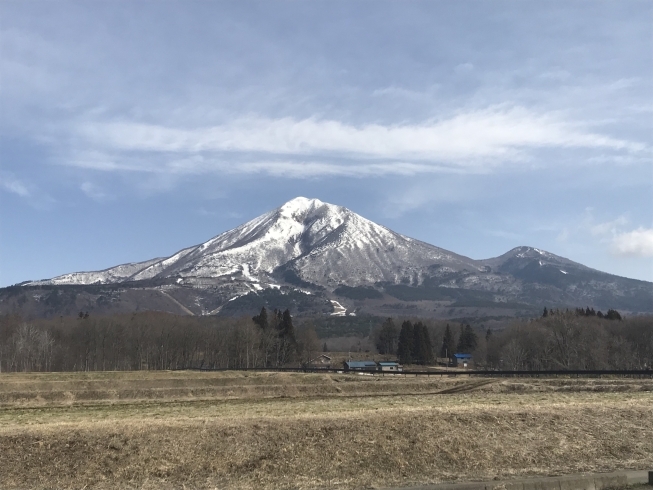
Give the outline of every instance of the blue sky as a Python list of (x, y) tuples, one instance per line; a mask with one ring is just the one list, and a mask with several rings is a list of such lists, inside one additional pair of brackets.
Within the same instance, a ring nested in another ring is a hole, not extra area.
[(0, 3), (1, 69), (0, 162), (0, 286), (163, 256), (206, 240), (300, 195), (340, 204), (394, 230), (473, 258), (489, 258), (520, 245), (532, 245), (614, 274), (653, 281), (653, 21), (653, 3), (646, 1), (539, 2), (485, 1), (174, 2), (50, 2), (6, 0)]

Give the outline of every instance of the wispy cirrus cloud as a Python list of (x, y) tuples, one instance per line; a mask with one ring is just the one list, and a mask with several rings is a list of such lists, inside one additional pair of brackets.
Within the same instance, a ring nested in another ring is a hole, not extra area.
[(25, 198), (29, 197), (31, 193), (25, 184), (19, 180), (10, 175), (4, 175), (0, 174), (0, 186), (6, 191), (12, 193), (21, 197)]
[[(599, 223), (590, 223), (589, 226), (590, 231), (593, 236), (599, 236), (614, 235), (618, 234), (620, 229), (627, 225), (629, 222), (628, 218), (624, 215), (622, 215), (613, 220), (603, 222)], [(588, 219), (591, 220), (591, 215), (588, 210)]]
[(637, 151), (644, 150), (644, 144), (614, 138), (586, 131), (551, 114), (538, 115), (518, 107), (508, 109), (496, 108), (457, 115), (448, 119), (420, 124), (393, 125), (387, 126), (376, 124), (356, 126), (333, 120), (283, 118), (279, 119), (253, 118), (238, 119), (229, 124), (192, 130), (128, 122), (118, 122), (87, 124), (80, 128), (80, 133), (93, 143), (119, 150), (164, 151), (169, 152), (241, 151), (307, 155), (321, 152), (354, 154), (367, 157), (457, 160), (478, 157), (506, 156), (521, 148), (536, 147), (577, 147)]
[[(506, 163), (529, 160), (539, 148), (581, 148), (625, 154), (642, 152), (647, 148), (644, 144), (608, 136), (588, 130), (581, 124), (567, 121), (558, 113), (537, 114), (522, 107), (495, 106), (487, 109), (456, 114), (450, 117), (421, 123), (384, 125), (378, 124), (352, 125), (335, 120), (255, 117), (241, 118), (221, 125), (191, 129), (133, 122), (98, 122), (80, 125), (77, 131), (83, 145), (94, 149), (81, 158), (71, 158), (67, 164), (102, 170), (136, 170), (181, 173), (211, 172), (216, 170), (240, 173), (255, 173), (280, 174), (300, 177), (326, 175), (362, 176), (391, 174), (412, 175), (445, 169), (469, 172), (483, 172)], [(153, 154), (166, 155), (155, 164), (137, 154)], [(239, 163), (234, 163), (233, 155), (239, 155)]]
[(86, 196), (98, 202), (101, 202), (112, 198), (112, 196), (106, 192), (98, 185), (88, 181), (81, 184), (80, 188)]
[(0, 189), (19, 197), (27, 204), (33, 208), (42, 210), (49, 209), (57, 201), (45, 192), (32, 182), (25, 181), (15, 177), (11, 172), (0, 172)]
[(280, 177), (290, 177), (300, 179), (308, 179), (322, 177), (365, 177), (394, 175), (399, 176), (412, 176), (422, 173), (460, 173), (462, 169), (420, 163), (395, 161), (387, 162), (338, 162), (300, 159), (294, 160), (287, 159), (240, 161), (235, 162), (224, 156), (193, 156), (186, 158), (170, 158), (166, 160), (159, 159), (155, 161), (129, 156), (107, 155), (92, 153), (81, 153), (74, 158), (67, 160), (65, 164), (87, 169), (108, 172), (141, 172), (174, 176), (206, 174), (214, 173), (227, 174), (243, 174), (247, 175), (262, 174)]

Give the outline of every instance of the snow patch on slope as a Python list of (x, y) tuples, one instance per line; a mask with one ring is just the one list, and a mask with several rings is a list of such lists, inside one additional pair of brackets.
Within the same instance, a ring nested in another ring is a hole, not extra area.
[(341, 305), (338, 301), (334, 300), (330, 300), (335, 311), (331, 313), (331, 316), (345, 316), (346, 314), (346, 308)]
[(79, 285), (102, 284), (108, 284), (122, 282), (132, 280), (133, 276), (140, 271), (163, 259), (159, 258), (137, 263), (129, 263), (98, 271), (69, 273), (46, 280), (32, 281), (27, 285)]

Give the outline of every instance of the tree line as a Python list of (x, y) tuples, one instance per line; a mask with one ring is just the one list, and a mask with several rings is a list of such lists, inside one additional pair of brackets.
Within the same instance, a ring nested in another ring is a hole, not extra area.
[(590, 309), (579, 308), (575, 310), (546, 310), (540, 318), (528, 320), (515, 320), (495, 331), (488, 328), (430, 320), (419, 320), (413, 326), (410, 321), (403, 321), (401, 329), (397, 328), (392, 318), (387, 318), (374, 334), (377, 349), (380, 354), (396, 356), (403, 364), (429, 364), (436, 354), (441, 358), (450, 358), (456, 353), (471, 353), (475, 367), (481, 369), (521, 370), (600, 369), (653, 369), (653, 316), (643, 316), (624, 318), (614, 309), (602, 316)]
[(180, 316), (159, 312), (148, 312), (94, 318), (85, 314), (75, 317), (62, 317), (58, 319), (25, 321), (19, 316), (11, 315), (0, 317), (0, 371), (77, 371), (163, 369), (181, 369), (191, 367), (238, 369), (260, 367), (275, 367), (308, 362), (320, 349), (320, 342), (309, 321), (295, 329), (290, 311), (275, 311), (268, 315), (264, 308), (255, 318), (203, 317)]
[(568, 369), (572, 370), (625, 369), (651, 369), (653, 365), (653, 317), (634, 317), (618, 320), (616, 315), (604, 316), (580, 314), (575, 311), (559, 311), (554, 314), (528, 322), (515, 322), (497, 334), (489, 336), (477, 353), (480, 360), (489, 367), (516, 370), (549, 370)]
[[(574, 313), (578, 316), (582, 316), (591, 317), (595, 316), (599, 318), (604, 318), (608, 320), (622, 320), (620, 313), (614, 309), (608, 309), (607, 313), (605, 314), (600, 311), (595, 311), (594, 308), (586, 307), (585, 309), (581, 308), (575, 308)], [(551, 315), (561, 314), (561, 312), (565, 313), (569, 313), (569, 310), (562, 311), (557, 309), (553, 310), (549, 310), (545, 307), (543, 311), (542, 317), (545, 318)]]
[[(72, 317), (26, 321), (22, 317), (9, 315), (0, 317), (0, 371), (84, 371), (107, 370), (174, 369), (193, 367), (238, 369), (305, 365), (327, 347), (329, 339), (319, 339), (310, 319), (295, 320), (288, 310), (263, 310), (252, 318), (178, 316), (161, 312), (148, 312), (100, 317), (84, 314)], [(472, 353), (474, 365), (480, 369), (530, 370), (565, 369), (645, 369), (653, 367), (653, 316), (624, 318), (614, 309), (603, 315), (579, 308), (575, 310), (548, 310), (537, 319), (515, 320), (494, 331), (485, 327), (449, 321), (398, 318), (376, 319), (370, 335), (381, 357), (397, 359), (404, 364), (428, 365), (458, 353)]]

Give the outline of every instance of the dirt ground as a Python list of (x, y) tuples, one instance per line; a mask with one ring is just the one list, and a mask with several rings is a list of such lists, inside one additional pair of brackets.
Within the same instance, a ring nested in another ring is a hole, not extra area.
[(627, 469), (653, 468), (653, 379), (508, 379), (384, 376), (233, 372), (211, 373), (185, 372), (1, 374), (0, 384), (0, 488), (248, 488), (366, 488), (442, 482)]

